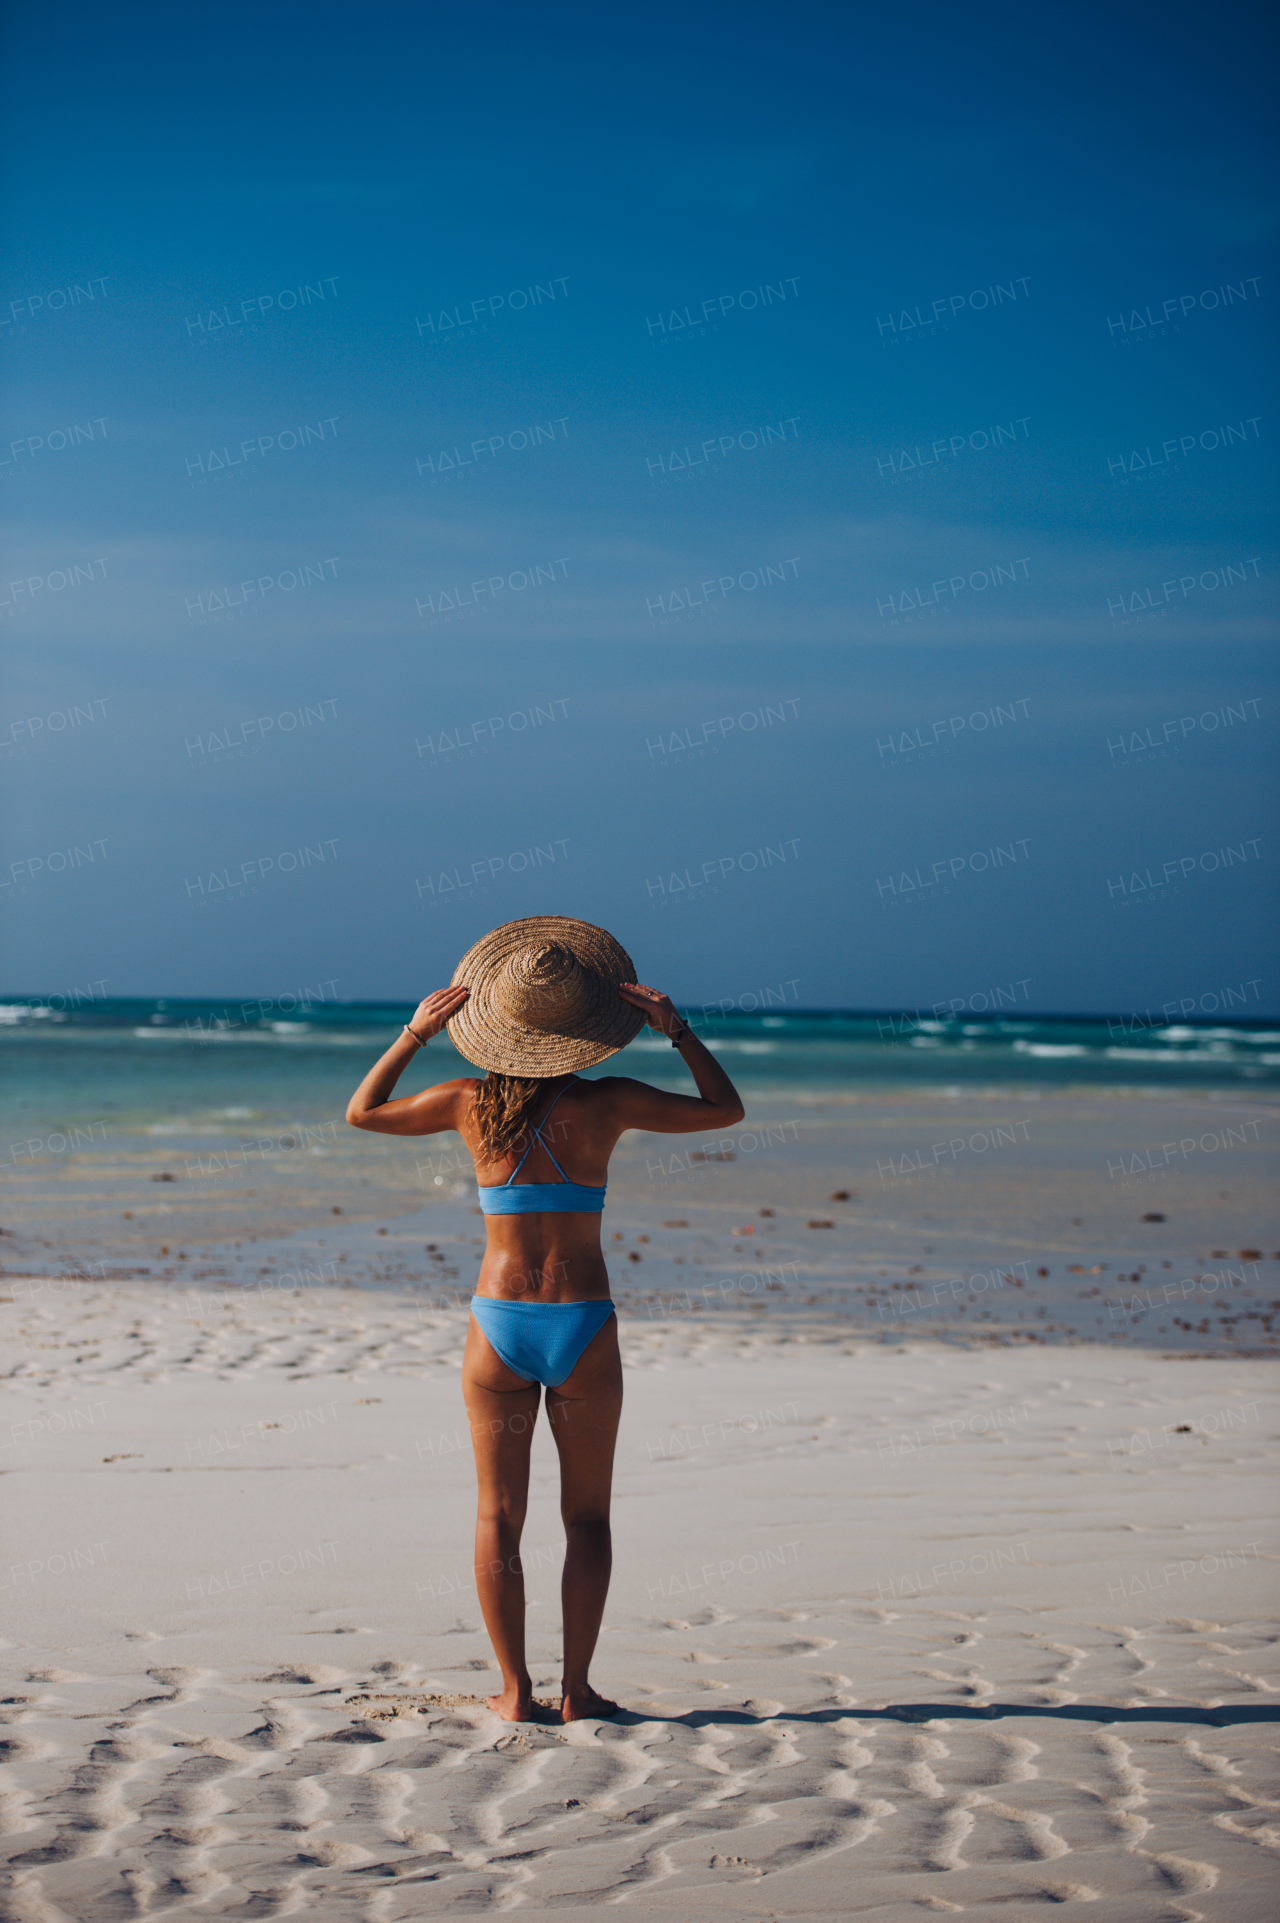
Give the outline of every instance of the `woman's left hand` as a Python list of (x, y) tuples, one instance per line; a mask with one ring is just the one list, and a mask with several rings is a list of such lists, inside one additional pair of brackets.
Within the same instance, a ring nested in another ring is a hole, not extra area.
[(469, 993), (468, 988), (459, 985), (436, 991), (421, 1001), (408, 1026), (418, 1040), (426, 1042), (440, 1032), (451, 1017), (458, 1013)]
[(618, 992), (622, 999), (645, 1014), (649, 1027), (668, 1035), (682, 1026), (681, 1017), (668, 996), (643, 985), (627, 983), (618, 984)]

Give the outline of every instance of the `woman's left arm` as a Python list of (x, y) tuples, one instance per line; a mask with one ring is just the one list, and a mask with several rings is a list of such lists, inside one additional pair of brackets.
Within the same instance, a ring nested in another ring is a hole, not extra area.
[(366, 1130), (398, 1135), (422, 1135), (454, 1128), (458, 1102), (467, 1085), (458, 1081), (438, 1085), (414, 1096), (393, 1101), (388, 1099), (409, 1061), (417, 1054), (419, 1045), (433, 1038), (462, 1006), (469, 991), (464, 987), (452, 987), (433, 994), (420, 1003), (406, 1033), (402, 1032), (362, 1081), (347, 1107), (346, 1122)]

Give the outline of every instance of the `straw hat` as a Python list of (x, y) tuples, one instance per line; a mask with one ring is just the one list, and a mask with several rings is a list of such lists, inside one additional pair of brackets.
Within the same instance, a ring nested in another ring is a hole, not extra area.
[(526, 1078), (551, 1078), (598, 1064), (630, 1042), (644, 1024), (645, 1016), (618, 996), (617, 984), (635, 980), (635, 966), (621, 945), (607, 932), (586, 922), (561, 916), (536, 916), (507, 923), (479, 940), (458, 964), (451, 984), (469, 987), (468, 1000), (446, 1025), (451, 1041), (464, 1058), (485, 1069)]

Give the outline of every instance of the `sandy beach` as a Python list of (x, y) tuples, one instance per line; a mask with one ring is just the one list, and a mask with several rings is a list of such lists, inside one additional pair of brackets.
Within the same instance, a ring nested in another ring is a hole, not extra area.
[[(461, 1181), (371, 1185), (377, 1164), (343, 1139), (292, 1193), (305, 1226), (286, 1230), (287, 1197), (266, 1155), (198, 1176), (161, 1144), (136, 1143), (112, 1165), (41, 1164), (30, 1180), (61, 1183), (63, 1259), (42, 1269), (35, 1237), (7, 1241), (6, 1564), (8, 1915), (17, 1923), (175, 1915), (394, 1919), (488, 1909), (740, 1919), (1038, 1913), (1045, 1902), (1094, 1902), (1119, 1919), (1261, 1919), (1275, 1883), (1276, 1541), (1264, 1478), (1274, 1459), (1268, 1103), (1231, 1103), (1259, 1128), (1166, 1174), (1109, 1176), (1118, 1148), (1228, 1126), (1226, 1102), (994, 1091), (780, 1106), (759, 1145), (623, 1145), (606, 1225), (628, 1380), (616, 1482), (614, 1579), (596, 1668), (624, 1713), (611, 1723), (503, 1725), (483, 1704), (495, 1674), (469, 1571), (474, 1479), (457, 1377), (480, 1230)], [(550, 1696), (558, 1678), (560, 1532), (550, 1439), (538, 1437), (525, 1553), (535, 1685)], [(1001, 1158), (897, 1171), (912, 1147), (1026, 1119)]]
[(11, 9), (4, 441), (7, 848), (0, 860), (0, 1923), (400, 1923), (467, 1915), (678, 1923), (1028, 1923), (1074, 1905), (1099, 1923), (1270, 1923), (1280, 1915), (1280, 998), (1277, 994), (1274, 337), (1266, 208), (1276, 120), (1257, 7), (1056, 9), (489, 9)]

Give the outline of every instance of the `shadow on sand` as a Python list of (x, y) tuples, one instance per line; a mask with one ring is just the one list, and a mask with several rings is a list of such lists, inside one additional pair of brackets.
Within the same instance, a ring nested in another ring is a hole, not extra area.
[(774, 1723), (822, 1724), (840, 1721), (895, 1721), (912, 1724), (943, 1720), (998, 1720), (1006, 1718), (1031, 1718), (1057, 1722), (1072, 1721), (1108, 1724), (1160, 1723), (1215, 1727), (1280, 1721), (1280, 1705), (1158, 1706), (1123, 1707), (1082, 1703), (1050, 1706), (1009, 1703), (964, 1704), (923, 1702), (891, 1704), (878, 1708), (862, 1706), (757, 1713), (745, 1708), (700, 1709), (678, 1714), (658, 1714), (622, 1709), (610, 1720), (613, 1724), (671, 1723), (693, 1728), (732, 1725), (757, 1726)]

